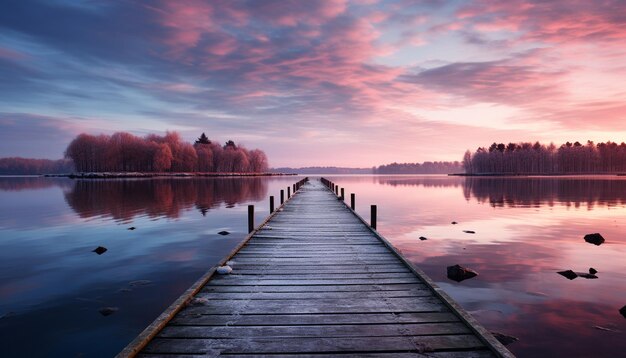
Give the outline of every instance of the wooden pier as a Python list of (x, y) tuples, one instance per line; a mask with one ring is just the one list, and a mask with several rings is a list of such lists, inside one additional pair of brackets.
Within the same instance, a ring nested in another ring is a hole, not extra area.
[(294, 194), (244, 240), (221, 264), (229, 263), (233, 270), (230, 274), (219, 275), (214, 267), (120, 353), (117, 357), (196, 356), (299, 357), (339, 356), (344, 357), (514, 357), (511, 353), (433, 283), (426, 275), (403, 258), (394, 248), (336, 195), (338, 191), (329, 181), (312, 180), (294, 185)]

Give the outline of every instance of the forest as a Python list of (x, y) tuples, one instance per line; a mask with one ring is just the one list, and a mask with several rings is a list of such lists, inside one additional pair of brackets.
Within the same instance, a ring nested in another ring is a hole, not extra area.
[(230, 139), (222, 146), (211, 140), (203, 133), (193, 144), (182, 141), (180, 135), (176, 132), (168, 132), (163, 136), (151, 134), (144, 137), (140, 137), (124, 132), (118, 132), (111, 135), (102, 135), (79, 134), (68, 146), (64, 155), (73, 161), (76, 171), (81, 172), (209, 172), (232, 173), (253, 173), (268, 172), (268, 162), (265, 153), (258, 149), (249, 150), (236, 144)]
[(610, 141), (595, 144), (592, 140), (583, 145), (579, 142), (567, 142), (558, 147), (553, 143), (546, 145), (538, 142), (532, 143), (528, 142), (503, 144), (493, 143), (488, 148), (480, 147), (473, 153), (466, 151), (462, 163), (464, 171), (469, 174), (561, 174), (626, 173), (626, 143), (618, 144)]
[(462, 171), (461, 163), (457, 161), (453, 162), (427, 162), (420, 163), (393, 163), (373, 168), (373, 173), (376, 174), (444, 174), (457, 173)]

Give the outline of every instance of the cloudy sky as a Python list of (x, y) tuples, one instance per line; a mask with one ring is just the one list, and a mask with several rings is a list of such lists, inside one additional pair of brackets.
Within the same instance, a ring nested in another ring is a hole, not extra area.
[(185, 1), (3, 0), (0, 4), (0, 156), (60, 158), (68, 142), (79, 132), (100, 133), (128, 131), (138, 135), (176, 130), (190, 141), (203, 132), (219, 142), (231, 139), (248, 147), (266, 150), (272, 166), (337, 165), (366, 167), (395, 161), (460, 160), (464, 151), (496, 141), (626, 141), (626, 3), (620, 0), (591, 1), (585, 0), (521, 1), (479, 0), (475, 1), (295, 0), (189, 0)]

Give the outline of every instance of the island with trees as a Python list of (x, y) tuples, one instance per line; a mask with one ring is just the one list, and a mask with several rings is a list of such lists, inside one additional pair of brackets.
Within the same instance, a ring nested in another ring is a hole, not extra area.
[(537, 142), (507, 143), (493, 143), (488, 148), (480, 147), (473, 153), (467, 150), (463, 158), (462, 165), (466, 175), (558, 175), (581, 174), (626, 174), (626, 143), (618, 144), (610, 141), (597, 143), (588, 140), (586, 144), (567, 142), (557, 147), (553, 142), (548, 145)]
[(105, 177), (171, 175), (185, 173), (189, 175), (211, 174), (220, 175), (269, 175), (267, 155), (261, 149), (248, 149), (229, 139), (223, 146), (211, 140), (203, 133), (193, 144), (183, 141), (177, 132), (166, 132), (164, 136), (153, 134), (141, 137), (125, 132), (117, 132), (111, 135), (102, 134), (94, 135), (83, 133), (75, 137), (69, 144), (65, 152), (65, 159), (55, 160), (19, 158), (0, 158), (0, 174), (55, 174), (64, 173), (74, 177)]

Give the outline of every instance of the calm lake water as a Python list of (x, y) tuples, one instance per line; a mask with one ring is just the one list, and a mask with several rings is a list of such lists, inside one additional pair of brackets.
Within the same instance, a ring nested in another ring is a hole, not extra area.
[[(78, 180), (59, 178), (4, 178), (0, 180), (0, 355), (10, 357), (78, 356), (107, 357), (115, 355), (210, 267), (228, 253), (247, 234), (246, 205), (255, 203), (257, 224), (268, 214), (268, 198), (295, 182), (298, 177), (204, 179)], [(507, 347), (520, 357), (565, 356), (607, 357), (623, 356), (626, 349), (626, 320), (618, 311), (626, 302), (626, 177), (465, 178), (440, 176), (327, 176), (350, 193), (357, 193), (357, 211), (369, 221), (369, 204), (378, 204), (378, 230), (489, 329), (520, 338)], [(476, 278), (457, 283), (446, 278), (446, 266), (460, 264), (480, 272)], [(591, 266), (599, 271), (597, 280), (578, 278), (571, 281), (555, 273), (562, 270), (587, 271)], [(584, 234), (600, 232), (607, 241), (598, 247), (583, 241)], [(98, 312), (103, 307), (117, 307), (117, 311), (107, 317)], [(109, 250), (100, 256), (91, 250), (102, 245)], [(219, 236), (221, 230), (229, 231), (231, 235)]]

